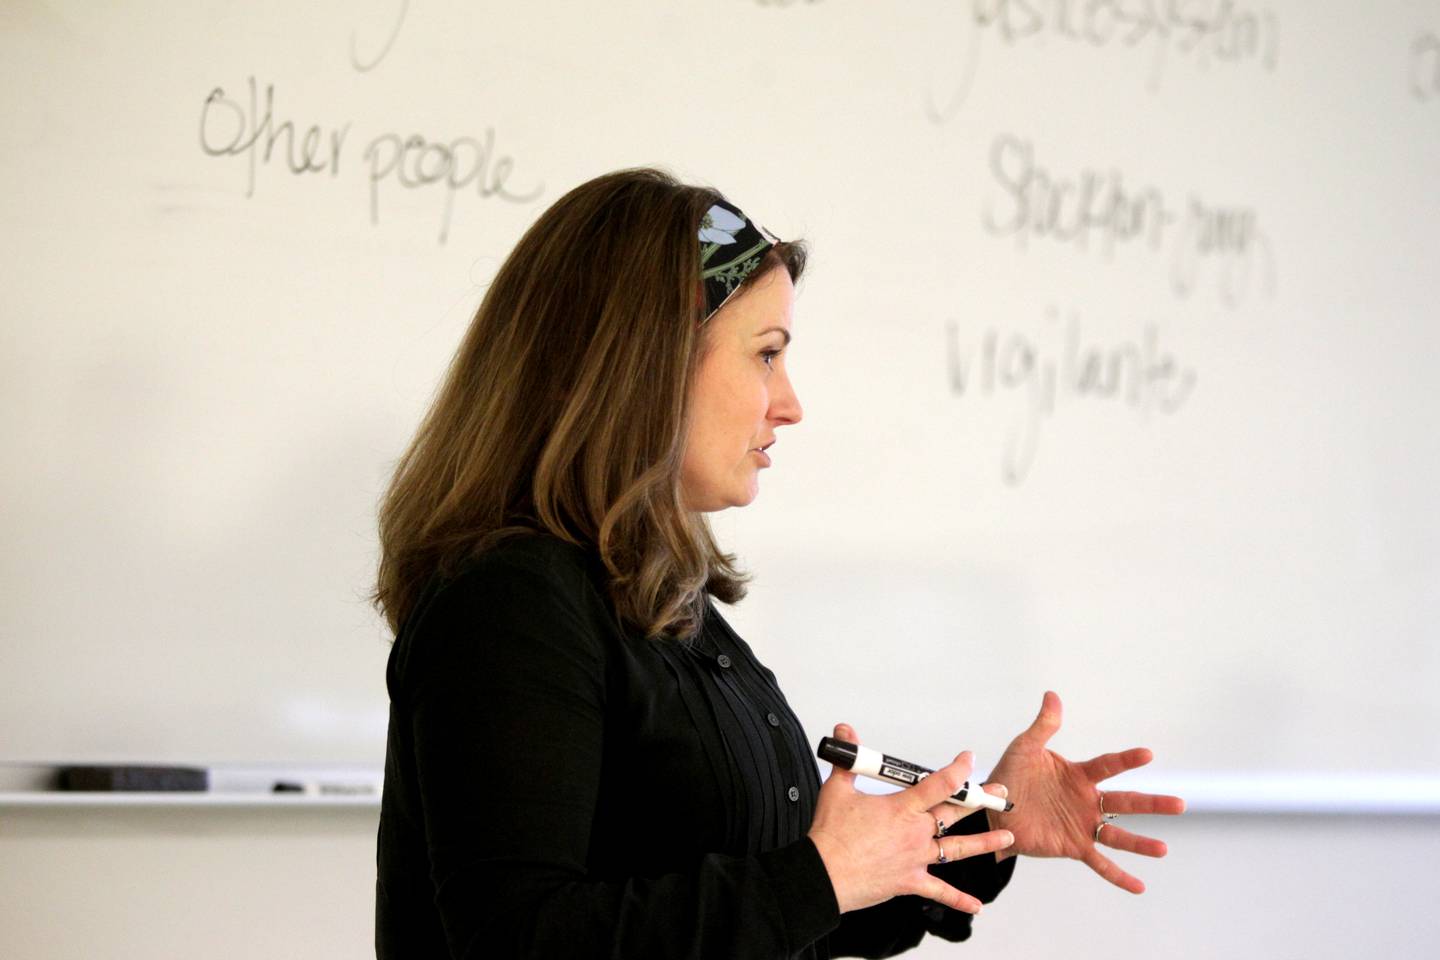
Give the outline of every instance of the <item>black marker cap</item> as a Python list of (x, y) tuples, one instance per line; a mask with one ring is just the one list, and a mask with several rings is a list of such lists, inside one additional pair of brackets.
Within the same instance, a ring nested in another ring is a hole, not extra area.
[(820, 742), (817, 752), (819, 758), (836, 766), (847, 770), (852, 769), (858, 755), (858, 748), (856, 744), (830, 737), (825, 737)]

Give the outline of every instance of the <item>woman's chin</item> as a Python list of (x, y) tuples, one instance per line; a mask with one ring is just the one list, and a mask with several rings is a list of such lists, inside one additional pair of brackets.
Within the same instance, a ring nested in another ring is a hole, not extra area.
[(758, 478), (753, 478), (746, 486), (739, 488), (727, 498), (726, 507), (745, 507), (754, 501), (759, 494)]
[(698, 497), (685, 496), (683, 500), (687, 508), (700, 512), (717, 512), (733, 507), (745, 507), (755, 500), (759, 492), (758, 469), (752, 471), (748, 477), (737, 479), (735, 484), (729, 488), (712, 488), (708, 496)]

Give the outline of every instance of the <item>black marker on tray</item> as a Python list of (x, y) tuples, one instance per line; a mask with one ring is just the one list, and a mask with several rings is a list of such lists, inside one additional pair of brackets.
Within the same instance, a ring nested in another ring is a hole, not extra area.
[[(876, 750), (832, 737), (825, 737), (820, 741), (817, 756), (833, 765), (874, 779), (904, 787), (913, 786), (935, 771), (930, 769), (883, 754)], [(1007, 813), (1014, 809), (1014, 804), (1001, 797), (986, 792), (978, 787), (974, 787), (967, 781), (958, 792), (948, 798), (947, 802), (971, 809), (984, 808)]]

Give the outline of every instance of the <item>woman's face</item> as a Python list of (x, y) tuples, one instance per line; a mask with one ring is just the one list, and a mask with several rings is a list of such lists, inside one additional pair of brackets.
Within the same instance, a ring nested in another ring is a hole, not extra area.
[(712, 511), (749, 504), (758, 493), (758, 470), (770, 466), (770, 456), (762, 450), (774, 442), (777, 427), (798, 422), (803, 413), (785, 368), (785, 349), (789, 341), (795, 288), (784, 266), (775, 267), (725, 304), (705, 325), (706, 347), (689, 396), (691, 416), (682, 465), (682, 492), (687, 510)]

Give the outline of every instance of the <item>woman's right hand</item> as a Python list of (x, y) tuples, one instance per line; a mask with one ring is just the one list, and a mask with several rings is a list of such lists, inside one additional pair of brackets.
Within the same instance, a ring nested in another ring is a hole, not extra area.
[[(980, 912), (980, 901), (942, 881), (927, 870), (943, 849), (947, 860), (956, 860), (1009, 847), (1015, 840), (1008, 830), (935, 838), (937, 818), (953, 824), (958, 809), (944, 800), (959, 790), (971, 772), (973, 757), (968, 751), (912, 787), (884, 796), (864, 794), (854, 787), (856, 773), (836, 767), (820, 789), (815, 817), (808, 834), (824, 861), (841, 913), (872, 906), (903, 894), (921, 895), (951, 908), (974, 914)], [(834, 737), (859, 744), (859, 738), (849, 725), (838, 724), (834, 731)]]

